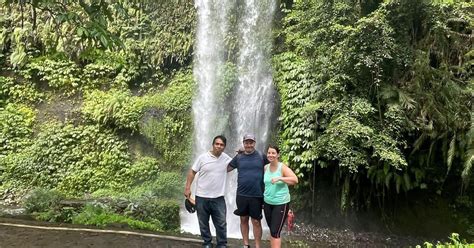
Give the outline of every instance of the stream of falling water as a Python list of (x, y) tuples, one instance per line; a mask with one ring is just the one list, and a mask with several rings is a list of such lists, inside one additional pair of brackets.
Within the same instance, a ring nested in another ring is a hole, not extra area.
[[(226, 151), (231, 157), (235, 155), (235, 149), (242, 146), (242, 136), (247, 133), (253, 133), (257, 139), (257, 150), (262, 152), (268, 142), (275, 115), (274, 113), (275, 91), (273, 87), (272, 74), (270, 60), (272, 45), (272, 24), (277, 0), (196, 0), (195, 5), (198, 14), (197, 33), (194, 58), (194, 74), (198, 87), (193, 104), (194, 126), (194, 158), (210, 148), (213, 137), (220, 134), (225, 134), (228, 139)], [(228, 237), (241, 238), (239, 217), (234, 215), (235, 205), (235, 197), (237, 185), (236, 178), (236, 171), (227, 174), (226, 198), (227, 208), (227, 223)], [(181, 214), (181, 230), (195, 234), (199, 234), (199, 228), (196, 214), (188, 214), (183, 208)], [(225, 75), (222, 71), (228, 62), (235, 65), (237, 79), (229, 96), (224, 95), (226, 85), (223, 84)], [(227, 45), (231, 34), (236, 35), (238, 49), (230, 49)], [(262, 220), (262, 225), (266, 228), (266, 223)], [(213, 234), (216, 232), (211, 227)]]

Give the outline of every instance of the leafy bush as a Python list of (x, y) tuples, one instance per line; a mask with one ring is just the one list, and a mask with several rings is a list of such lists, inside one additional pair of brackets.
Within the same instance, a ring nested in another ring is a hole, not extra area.
[(180, 195), (181, 189), (182, 183), (183, 185), (183, 180), (182, 176), (178, 173), (174, 172), (161, 172), (156, 180), (152, 180), (142, 183), (144, 184), (139, 185), (131, 190), (130, 193), (131, 196), (135, 196), (137, 197), (147, 195), (151, 195), (156, 198), (162, 199), (171, 198), (175, 198)]
[(124, 224), (128, 226), (133, 229), (149, 230), (154, 231), (161, 231), (162, 229), (159, 223), (148, 223), (141, 221), (136, 220), (125, 216), (114, 213), (109, 209), (105, 207), (97, 205), (91, 204), (87, 204), (84, 208), (79, 214), (72, 217), (72, 223), (76, 224), (93, 225), (100, 227), (104, 227), (119, 224)]
[(176, 73), (175, 77), (171, 81), (169, 85), (165, 91), (156, 94), (148, 97), (148, 106), (157, 108), (169, 111), (186, 111), (190, 110), (194, 93), (195, 88), (195, 84), (192, 72), (191, 70), (184, 70)]
[(44, 99), (44, 93), (38, 91), (35, 84), (28, 80), (25, 80), (21, 82), (16, 82), (14, 78), (10, 77), (6, 77), (0, 76), (0, 106), (4, 105), (5, 103), (12, 102), (20, 103), (31, 104), (38, 102)]
[(52, 190), (43, 188), (36, 188), (30, 192), (22, 202), (23, 207), (26, 209), (26, 213), (32, 214), (37, 220), (55, 222), (71, 222), (72, 216), (76, 214), (76, 209), (73, 207), (61, 206), (61, 201), (64, 200), (64, 196), (56, 190)]
[(417, 245), (416, 248), (423, 248), (421, 247), (428, 248), (434, 248), (432, 247), (439, 248), (470, 248), (474, 246), (474, 243), (467, 243), (466, 240), (460, 240), (460, 236), (456, 233), (452, 233), (450, 237), (449, 238), (449, 242), (442, 243), (438, 241), (439, 242), (435, 245), (429, 242), (425, 242), (423, 246)]
[(189, 156), (192, 137), (192, 120), (190, 111), (194, 89), (194, 82), (191, 72), (186, 72), (178, 73), (165, 91), (147, 97), (147, 112), (144, 117), (143, 121), (140, 125), (140, 133), (147, 137), (159, 152), (163, 154), (165, 162), (175, 167), (181, 168)]
[(153, 223), (162, 223), (163, 230), (176, 231), (179, 229), (180, 225), (179, 206), (176, 200), (163, 200), (152, 197), (147, 197), (139, 200), (130, 204), (127, 208), (125, 212), (127, 215), (132, 216), (137, 219)]
[(88, 94), (86, 94), (82, 112), (86, 117), (100, 124), (121, 128), (127, 128), (133, 130), (137, 130), (138, 124), (142, 114), (143, 104), (139, 97), (133, 97), (129, 91), (123, 91), (113, 90), (106, 92), (95, 90)]
[[(92, 196), (97, 197), (107, 197), (129, 199), (132, 201), (135, 201), (144, 197), (149, 197), (159, 199), (177, 198), (180, 194), (183, 183), (183, 178), (179, 173), (171, 172), (160, 172), (156, 178), (145, 181), (140, 181), (132, 180), (134, 187), (120, 188), (120, 189), (112, 187), (100, 189), (93, 193)], [(124, 185), (128, 185), (125, 182)], [(122, 174), (122, 178), (124, 178)]]
[[(128, 82), (137, 76), (136, 68), (132, 66), (131, 68), (125, 67), (122, 61), (117, 61), (118, 59), (108, 61), (95, 58), (97, 62), (88, 63), (83, 67), (73, 61), (64, 58), (60, 56), (46, 56), (42, 57), (36, 58), (31, 62), (23, 72), (30, 77), (38, 77), (41, 82), (45, 82), (52, 89), (69, 96), (79, 93), (86, 92), (90, 90), (102, 88), (109, 89), (114, 87), (119, 88), (126, 88)], [(101, 52), (95, 56), (107, 55), (107, 53)], [(111, 56), (115, 58), (119, 56)]]
[(144, 5), (132, 2), (122, 3), (128, 13), (135, 13), (140, 12), (140, 15), (118, 15), (114, 22), (110, 28), (118, 32), (126, 45), (126, 50), (132, 51), (139, 55), (137, 61), (142, 61), (145, 66), (154, 69), (171, 64), (175, 64), (182, 65), (188, 63), (192, 55), (192, 48), (194, 43), (195, 31), (196, 12), (192, 2), (184, 2), (176, 0), (159, 1)]
[(34, 215), (35, 219), (42, 221), (55, 222), (64, 222), (68, 223), (72, 222), (72, 220), (73, 216), (77, 215), (77, 211), (75, 208), (71, 207), (61, 207), (63, 208), (56, 209), (52, 209), (48, 210), (45, 212), (40, 212)]
[(56, 190), (51, 190), (42, 188), (38, 188), (33, 190), (28, 194), (23, 202), (23, 206), (27, 213), (31, 213), (48, 212), (46, 211), (57, 209), (61, 200), (64, 199), (63, 195)]
[(8, 153), (17, 152), (30, 145), (33, 132), (32, 130), (36, 117), (36, 112), (32, 109), (25, 105), (19, 104), (7, 104), (4, 108), (0, 108), (0, 157), (7, 155)]
[(119, 173), (119, 177), (122, 177), (121, 181), (127, 182), (126, 184), (130, 185), (130, 186), (139, 184), (157, 177), (161, 171), (161, 167), (160, 163), (157, 159), (150, 157), (140, 157), (129, 167), (123, 168)]
[(130, 166), (130, 159), (126, 143), (111, 132), (95, 126), (75, 126), (68, 124), (51, 123), (44, 126), (29, 149), (16, 154), (9, 154), (5, 159), (5, 171), (2, 179), (14, 187), (20, 188), (43, 187), (54, 188), (67, 195), (79, 195), (85, 192), (92, 192), (107, 185), (115, 180), (118, 173), (121, 169)]
[(65, 60), (54, 60), (46, 57), (37, 59), (27, 65), (30, 70), (34, 71), (36, 75), (38, 75), (41, 81), (46, 83), (52, 88), (60, 91), (66, 93), (66, 95), (72, 95), (78, 92), (81, 86), (85, 83), (81, 77), (81, 69), (73, 61)]

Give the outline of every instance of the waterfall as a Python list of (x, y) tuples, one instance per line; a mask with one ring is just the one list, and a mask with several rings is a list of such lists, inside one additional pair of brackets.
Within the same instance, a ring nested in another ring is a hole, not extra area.
[[(253, 133), (257, 139), (257, 150), (262, 152), (268, 141), (274, 115), (274, 99), (275, 91), (273, 87), (270, 59), (272, 44), (271, 27), (277, 0), (196, 0), (195, 4), (198, 14), (198, 21), (194, 60), (194, 74), (198, 88), (193, 104), (194, 126), (194, 158), (206, 151), (211, 147), (212, 138), (219, 134), (225, 134), (228, 139), (226, 151), (231, 157), (235, 155), (235, 149), (242, 146), (242, 136), (247, 133)], [(235, 209), (235, 197), (237, 185), (236, 172), (228, 173), (226, 192), (228, 237), (241, 238), (239, 217), (232, 214)], [(199, 228), (196, 214), (188, 214), (183, 208), (181, 214), (181, 230), (195, 234), (199, 234)], [(227, 63), (235, 64), (236, 79), (234, 84), (225, 83)], [(238, 50), (228, 47), (229, 39), (235, 36)], [(262, 226), (266, 228), (266, 223), (262, 220)], [(213, 235), (216, 233), (211, 227)], [(231, 22), (232, 17), (236, 23)]]
[(276, 4), (274, 0), (246, 0), (242, 10), (240, 10), (243, 14), (238, 26), (238, 32), (240, 44), (237, 64), (238, 70), (238, 82), (233, 103), (233, 111), (232, 116), (234, 125), (231, 134), (231, 140), (241, 146), (242, 140), (242, 136), (246, 133), (252, 133), (256, 136), (257, 142), (257, 150), (262, 151), (267, 143), (269, 137), (270, 121), (272, 120), (274, 100), (274, 92), (270, 62), (272, 43), (272, 36), (271, 32), (273, 16)]

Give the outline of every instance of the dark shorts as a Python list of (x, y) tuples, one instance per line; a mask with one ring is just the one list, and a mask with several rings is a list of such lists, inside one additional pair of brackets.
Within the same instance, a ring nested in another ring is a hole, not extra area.
[(236, 202), (237, 208), (234, 212), (235, 215), (242, 216), (249, 216), (253, 219), (261, 220), (263, 216), (262, 215), (263, 201), (263, 197), (249, 197), (237, 195)]
[(270, 229), (270, 233), (273, 238), (280, 238), (281, 230), (282, 230), (286, 220), (289, 209), (289, 203), (284, 204), (280, 205), (273, 205), (265, 203), (264, 204), (264, 211), (266, 220), (268, 225)]

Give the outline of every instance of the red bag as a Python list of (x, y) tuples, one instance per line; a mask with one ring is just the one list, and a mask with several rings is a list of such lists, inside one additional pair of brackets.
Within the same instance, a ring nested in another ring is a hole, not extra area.
[(288, 232), (291, 232), (294, 226), (294, 220), (295, 216), (292, 210), (291, 209), (288, 211), (287, 218), (287, 228)]

